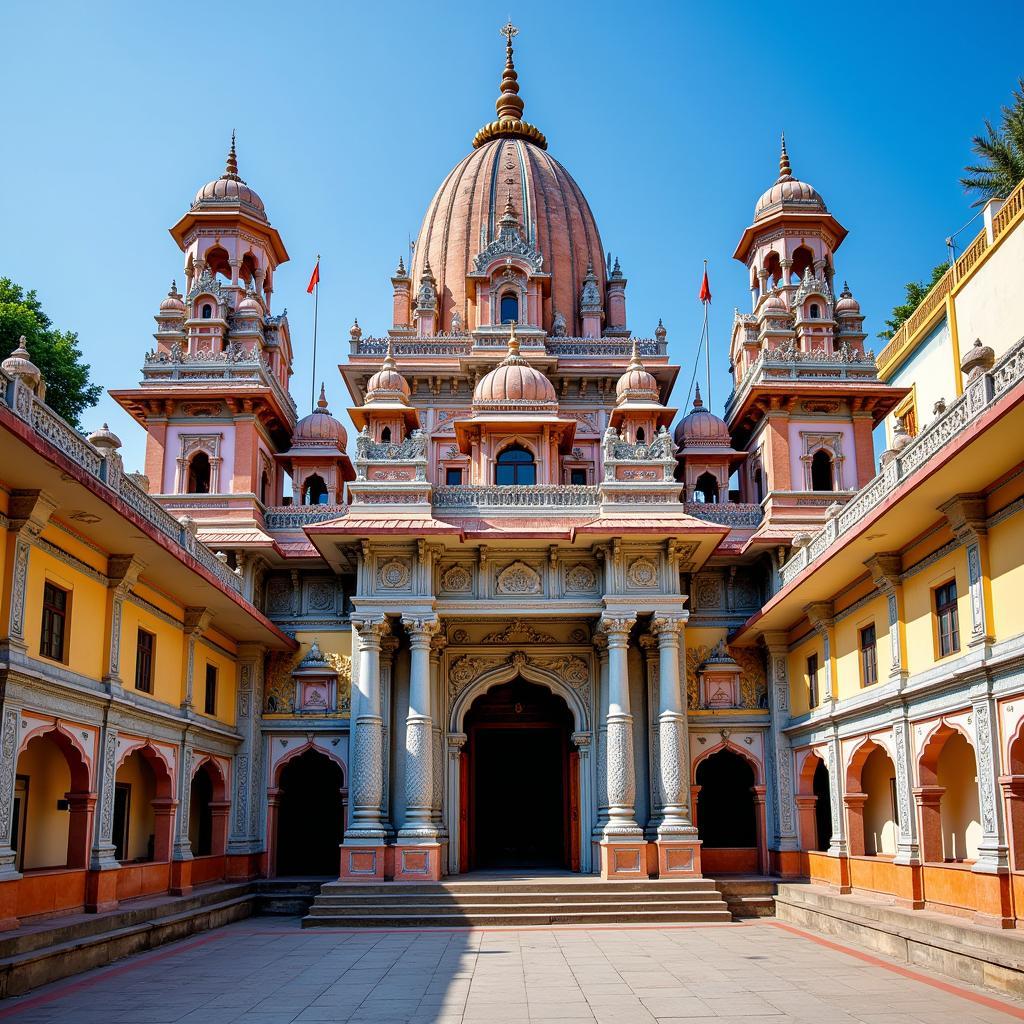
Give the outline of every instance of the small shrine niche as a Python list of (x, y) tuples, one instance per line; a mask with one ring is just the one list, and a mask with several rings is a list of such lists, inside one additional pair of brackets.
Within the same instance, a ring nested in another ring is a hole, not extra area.
[(741, 668), (728, 653), (724, 640), (720, 640), (711, 651), (708, 657), (701, 665), (698, 672), (700, 707), (710, 709), (731, 709), (743, 706), (740, 681), (742, 672)]
[(296, 713), (319, 714), (335, 713), (338, 709), (338, 674), (324, 655), (317, 640), (314, 641), (309, 651), (292, 672), (292, 677), (296, 685), (295, 702)]

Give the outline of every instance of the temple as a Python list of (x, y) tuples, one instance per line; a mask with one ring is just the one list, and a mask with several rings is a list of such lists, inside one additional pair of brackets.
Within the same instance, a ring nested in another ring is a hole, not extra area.
[[(289, 392), (293, 356), (288, 318), (271, 301), (289, 255), (231, 140), (224, 173), (203, 186), (171, 232), (183, 262), (156, 313), (156, 335), (136, 384), (111, 393), (148, 435), (144, 473), (126, 474), (109, 430), (81, 438), (46, 409), (44, 383), (23, 349), (2, 364), (0, 426), (26, 456), (0, 468), (4, 569), (0, 824), (0, 917), (8, 926), (41, 913), (109, 908), (139, 895), (188, 891), (214, 879), (323, 874), (347, 882), (430, 882), (480, 869), (558, 869), (616, 880), (741, 875), (806, 878), (1005, 925), (1024, 916), (1017, 890), (1024, 868), (1024, 646), (1019, 603), (1024, 497), (1019, 445), (1024, 387), (1020, 324), (959, 350), (983, 304), (955, 305), (975, 287), (1001, 294), (1007, 240), (1021, 221), (1020, 195), (989, 217), (984, 255), (954, 266), (944, 294), (875, 360), (839, 252), (847, 232), (815, 187), (796, 177), (786, 144), (735, 250), (751, 295), (727, 342), (733, 389), (717, 416), (697, 392), (680, 396), (663, 323), (641, 333), (629, 319), (624, 258), (607, 251), (587, 198), (525, 113), (508, 25), (495, 119), (478, 130), (427, 206), (411, 259), (391, 272), (391, 327), (374, 338), (353, 322), (346, 357), (303, 417)], [(924, 387), (899, 368), (927, 349), (944, 323), (943, 394), (929, 418), (914, 402)]]

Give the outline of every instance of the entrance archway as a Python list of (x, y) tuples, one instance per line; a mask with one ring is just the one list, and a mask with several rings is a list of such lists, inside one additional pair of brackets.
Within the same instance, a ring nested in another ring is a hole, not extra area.
[(755, 795), (756, 775), (748, 759), (726, 747), (709, 754), (698, 764), (695, 777), (698, 789), (697, 804), (697, 828), (703, 845), (701, 853), (702, 863), (706, 870), (722, 873), (751, 873), (759, 871), (759, 823)]
[(338, 764), (315, 749), (309, 748), (286, 763), (280, 772), (277, 814), (276, 853), (276, 875), (281, 876), (337, 876), (339, 869), (339, 849), (344, 831), (343, 772)]
[(574, 719), (564, 699), (544, 687), (519, 679), (496, 686), (476, 698), (465, 717), (466, 747), (466, 773), (462, 790), (465, 830), (463, 869), (503, 869), (566, 868), (579, 871), (577, 754), (570, 744)]

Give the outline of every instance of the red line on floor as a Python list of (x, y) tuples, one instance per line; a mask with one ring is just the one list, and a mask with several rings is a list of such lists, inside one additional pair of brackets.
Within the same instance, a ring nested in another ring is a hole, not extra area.
[(774, 920), (764, 920), (763, 924), (794, 934), (820, 945), (919, 982), (990, 1008), (998, 1010), (1018, 1019), (1024, 1020), (1024, 1009), (960, 986), (937, 979), (853, 948), (840, 944), (794, 926)]
[(183, 951), (220, 940), (226, 936), (215, 933), (181, 941), (164, 949), (147, 951), (132, 955), (133, 959), (120, 965), (96, 968), (90, 976), (76, 980), (66, 979), (53, 982), (49, 990), (36, 995), (12, 996), (13, 1004), (0, 1009), (0, 1019), (8, 1018), (22, 1013), (25, 1009), (49, 1003), (76, 991), (90, 987), (108, 978), (130, 972), (143, 965), (175, 955)]

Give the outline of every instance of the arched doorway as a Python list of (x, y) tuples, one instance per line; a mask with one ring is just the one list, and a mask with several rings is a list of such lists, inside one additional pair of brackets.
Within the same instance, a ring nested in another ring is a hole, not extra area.
[(815, 798), (815, 844), (809, 848), (821, 852), (827, 851), (830, 847), (832, 835), (832, 819), (830, 779), (828, 769), (823, 760), (817, 759), (817, 764), (814, 771), (812, 785)]
[(280, 773), (276, 841), (276, 875), (281, 876), (337, 876), (339, 871), (339, 847), (342, 841), (344, 826), (343, 773), (340, 766), (321, 752), (310, 748), (287, 762)]
[(566, 868), (579, 870), (578, 830), (571, 825), (579, 819), (576, 752), (571, 750), (572, 714), (562, 698), (543, 687), (519, 679), (497, 686), (477, 698), (465, 716), (466, 748), (466, 775), (462, 789), (466, 830), (461, 858), (464, 869), (499, 869)]
[(724, 748), (711, 754), (697, 765), (696, 782), (698, 787), (697, 808), (698, 833), (703, 845), (701, 853), (702, 865), (706, 870), (724, 873), (755, 872), (759, 869), (758, 845), (758, 820), (754, 789), (756, 781), (754, 771), (749, 761), (732, 750)]

